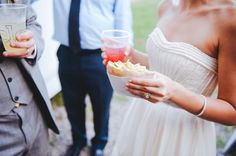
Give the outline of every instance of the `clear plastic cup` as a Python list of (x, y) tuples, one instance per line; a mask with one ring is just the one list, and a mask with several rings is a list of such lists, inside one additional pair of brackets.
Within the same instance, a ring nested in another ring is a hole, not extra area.
[(107, 61), (106, 63), (110, 62), (108, 61), (115, 62), (120, 61), (124, 61), (126, 57), (127, 54), (128, 56), (128, 48), (130, 44), (130, 42), (131, 34), (127, 31), (123, 30), (119, 30), (116, 29), (112, 30), (106, 30), (102, 32), (103, 46), (104, 50), (105, 48), (105, 53), (107, 57), (106, 59)]
[(16, 40), (16, 36), (26, 30), (26, 13), (27, 5), (23, 4), (12, 4), (8, 3), (10, 4), (0, 4), (0, 33), (3, 44), (6, 51), (14, 52), (18, 52), (22, 50), (26, 51), (25, 50), (27, 49), (19, 48), (12, 48), (10, 45), (11, 41), (15, 41)]

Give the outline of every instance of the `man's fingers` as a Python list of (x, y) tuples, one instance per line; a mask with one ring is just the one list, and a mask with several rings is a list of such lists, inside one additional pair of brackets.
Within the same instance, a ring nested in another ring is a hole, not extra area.
[(20, 58), (24, 57), (28, 55), (28, 53), (26, 49), (20, 49), (20, 50), (12, 52), (8, 51), (5, 51), (3, 54), (4, 57), (15, 57)]
[(24, 58), (31, 55), (35, 48), (35, 41), (33, 37), (34, 36), (32, 31), (28, 30), (26, 30), (16, 35), (16, 41), (11, 41), (10, 45), (12, 48), (12, 50), (10, 49), (9, 48), (7, 52), (6, 50), (3, 54), (4, 57), (19, 58)]
[(32, 55), (34, 50), (35, 50), (35, 49), (34, 45), (33, 47), (31, 47), (28, 49), (20, 49), (16, 51), (12, 52), (14, 51), (7, 51), (3, 52), (3, 56), (6, 57), (20, 58), (24, 58), (28, 57)]
[(35, 42), (33, 38), (30, 39), (30, 40), (23, 42), (18, 42), (16, 41), (14, 42), (15, 41), (11, 42), (11, 47), (16, 48), (29, 48), (34, 47)]
[(31, 31), (25, 31), (16, 36), (16, 40), (18, 41), (22, 41), (29, 40), (33, 38), (33, 32)]

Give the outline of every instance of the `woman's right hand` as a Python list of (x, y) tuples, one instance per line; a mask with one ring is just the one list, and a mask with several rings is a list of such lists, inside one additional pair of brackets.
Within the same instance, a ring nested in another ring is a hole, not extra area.
[[(121, 61), (126, 62), (128, 60), (132, 60), (132, 56), (135, 50), (134, 49), (132, 46), (128, 45), (126, 50), (126, 54), (124, 60)], [(101, 50), (102, 50), (102, 54), (101, 55), (103, 59), (103, 64), (106, 65), (108, 65), (106, 64), (110, 61), (107, 59), (106, 50), (108, 50), (104, 47), (102, 47)]]
[(106, 65), (107, 63), (107, 56), (104, 50), (102, 48), (102, 54), (101, 55), (103, 60), (103, 64)]

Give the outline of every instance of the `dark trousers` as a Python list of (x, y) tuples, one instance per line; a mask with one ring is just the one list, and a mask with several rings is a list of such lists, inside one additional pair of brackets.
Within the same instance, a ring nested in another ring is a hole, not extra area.
[(85, 96), (88, 94), (92, 103), (93, 116), (94, 120), (94, 125), (95, 135), (92, 140), (92, 144), (94, 148), (103, 149), (107, 143), (108, 137), (108, 132), (109, 110), (110, 102), (112, 97), (113, 91), (106, 73), (106, 67), (102, 64), (101, 51), (99, 50), (83, 50), (77, 54), (74, 54), (67, 46), (61, 45), (58, 50), (59, 70), (59, 75), (62, 87), (62, 91), (64, 99), (65, 105), (69, 120), (71, 124), (72, 128), (72, 136), (74, 144), (79, 144), (82, 146), (86, 145), (87, 141), (86, 133), (85, 120)]
[(234, 143), (230, 148), (223, 152), (224, 154), (224, 156), (236, 156), (236, 143)]

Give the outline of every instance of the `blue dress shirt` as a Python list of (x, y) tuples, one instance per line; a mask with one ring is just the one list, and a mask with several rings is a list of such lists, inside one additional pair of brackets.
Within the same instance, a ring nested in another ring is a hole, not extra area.
[[(129, 31), (132, 35), (132, 17), (130, 0), (81, 0), (80, 18), (80, 26), (79, 26), (81, 41), (81, 49), (97, 49), (101, 47), (101, 34), (103, 30), (110, 29), (121, 29)], [(68, 38), (68, 29), (69, 13), (71, 0), (54, 0), (54, 23), (55, 27), (54, 38), (62, 44), (67, 46), (69, 45)]]

